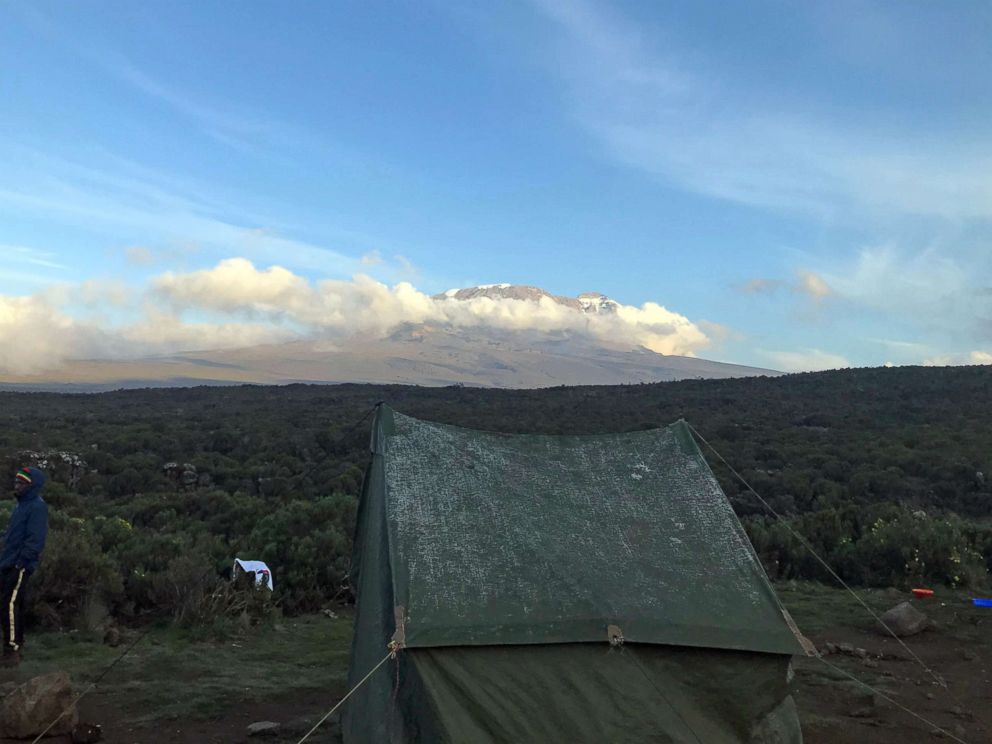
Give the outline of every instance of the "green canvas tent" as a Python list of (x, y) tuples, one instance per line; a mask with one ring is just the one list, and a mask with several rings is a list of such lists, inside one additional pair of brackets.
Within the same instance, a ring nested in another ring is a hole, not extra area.
[(391, 640), (402, 646), (396, 658), (374, 673), (349, 701), (342, 723), (346, 744), (388, 743), (513, 744), (650, 742), (680, 744), (798, 744), (803, 740), (787, 680), (791, 658), (806, 644), (778, 600), (730, 506), (684, 422), (656, 430), (589, 436), (510, 435), (477, 431), (412, 419), (380, 404), (372, 432), (372, 458), (360, 500), (352, 576), (358, 599), (348, 686), (354, 686), (383, 659)]

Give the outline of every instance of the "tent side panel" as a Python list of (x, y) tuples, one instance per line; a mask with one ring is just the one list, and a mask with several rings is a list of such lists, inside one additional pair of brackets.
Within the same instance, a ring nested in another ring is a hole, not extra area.
[(654, 742), (670, 744), (802, 744), (802, 735), (786, 680), (790, 656), (760, 653), (631, 644), (613, 650), (606, 643), (521, 646), (452, 647), (407, 650), (418, 668), (446, 742), (472, 742), (476, 744), (538, 744), (553, 741), (594, 744), (605, 742)]
[[(377, 454), (373, 458), (366, 475), (360, 502), (356, 528), (355, 553), (352, 563), (352, 579), (357, 599), (348, 683), (349, 690), (382, 660), (394, 630), (394, 614), (386, 524), (383, 467), (383, 457)], [(391, 701), (394, 662), (390, 662), (367, 681), (352, 697), (344, 708), (343, 725), (344, 742), (352, 744), (405, 744), (405, 739), (390, 736), (391, 731), (403, 730), (396, 722), (396, 708)]]

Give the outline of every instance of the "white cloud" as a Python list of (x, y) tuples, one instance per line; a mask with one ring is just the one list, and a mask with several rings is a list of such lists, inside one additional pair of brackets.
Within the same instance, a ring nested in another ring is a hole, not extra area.
[[(25, 374), (58, 367), (66, 361), (74, 359), (122, 359), (194, 349), (228, 348), (287, 340), (292, 336), (291, 331), (266, 324), (226, 323), (195, 323), (153, 306), (134, 306), (132, 295), (126, 289), (113, 284), (88, 282), (77, 285), (56, 285), (26, 297), (0, 296), (0, 373)], [(64, 309), (69, 304), (78, 307), (89, 307), (96, 312), (89, 316), (78, 317)], [(121, 306), (130, 320), (118, 323), (108, 318)]]
[(992, 365), (992, 353), (980, 350), (976, 350), (969, 353), (948, 354), (932, 356), (924, 360), (923, 364), (926, 366), (950, 366), (973, 365)]
[(43, 296), (16, 297), (0, 296), (0, 370), (15, 373), (25, 373), (41, 368), (56, 366), (66, 359), (103, 348), (103, 338), (92, 329), (83, 327), (71, 318), (50, 305)]
[(620, 304), (615, 315), (587, 315), (546, 298), (534, 301), (477, 297), (467, 300), (436, 300), (404, 281), (391, 287), (361, 274), (350, 280), (328, 280), (312, 283), (279, 266), (260, 269), (244, 258), (224, 260), (214, 268), (185, 274), (168, 273), (152, 281), (155, 293), (176, 308), (216, 311), (251, 318), (264, 317), (325, 335), (373, 334), (382, 336), (403, 323), (441, 323), (459, 327), (490, 327), (506, 330), (572, 331), (598, 338), (630, 342), (663, 354), (691, 354), (709, 344), (709, 339), (696, 323), (651, 301), (639, 307)]
[(362, 265), (371, 266), (379, 265), (383, 263), (383, 259), (381, 254), (378, 250), (374, 250), (367, 253), (361, 257), (360, 262)]
[(66, 360), (85, 358), (130, 358), (185, 350), (239, 347), (306, 337), (329, 345), (356, 335), (382, 337), (403, 324), (429, 323), (464, 328), (491, 328), (507, 331), (555, 331), (647, 348), (662, 354), (693, 355), (711, 342), (706, 332), (695, 322), (652, 301), (639, 306), (619, 305), (614, 314), (587, 314), (543, 296), (537, 301), (479, 296), (467, 300), (435, 299), (406, 281), (389, 286), (361, 273), (350, 280), (330, 279), (312, 282), (280, 266), (257, 268), (248, 259), (232, 257), (208, 269), (183, 273), (167, 272), (152, 279), (147, 288), (134, 290), (116, 283), (84, 283), (76, 285), (56, 285), (29, 297), (0, 297), (0, 371), (17, 374), (57, 366)]
[(814, 371), (846, 368), (852, 366), (844, 356), (812, 348), (804, 348), (796, 351), (766, 351), (762, 353), (772, 361), (775, 367), (784, 371), (795, 372)]

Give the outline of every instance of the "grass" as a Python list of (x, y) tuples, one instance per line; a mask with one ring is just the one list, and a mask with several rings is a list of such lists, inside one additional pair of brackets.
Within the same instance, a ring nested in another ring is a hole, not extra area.
[[(951, 707), (958, 697), (946, 698), (927, 675), (890, 636), (879, 630), (873, 617), (850, 593), (842, 589), (808, 582), (784, 582), (776, 585), (777, 593), (803, 633), (818, 643), (847, 641), (876, 653), (892, 654), (907, 661), (870, 668), (863, 665), (858, 659), (842, 655), (828, 657), (829, 662), (891, 698), (913, 708), (932, 705), (922, 695), (929, 690), (939, 696), (937, 706)], [(992, 611), (974, 606), (971, 601), (972, 592), (934, 586), (935, 597), (914, 600), (909, 592), (895, 589), (857, 589), (858, 596), (878, 615), (903, 601), (909, 601), (936, 623), (936, 630), (905, 639), (908, 646), (929, 659), (928, 663), (938, 672), (954, 669), (967, 652), (978, 658), (992, 656), (988, 637), (992, 622)], [(863, 686), (817, 659), (797, 657), (793, 662), (797, 678), (797, 698), (804, 727), (847, 731), (852, 724), (849, 716), (854, 709), (875, 707), (864, 702), (872, 697)], [(951, 678), (966, 686), (979, 671), (957, 667)]]
[[(900, 602), (909, 601), (935, 621), (941, 629), (962, 642), (986, 643), (992, 622), (992, 609), (976, 607), (971, 602), (972, 592), (944, 587), (935, 587), (935, 597), (922, 600), (913, 599), (909, 592), (891, 588), (881, 589), (859, 588), (855, 589), (859, 597), (879, 616)], [(853, 596), (845, 590), (816, 583), (791, 581), (779, 583), (775, 587), (779, 597), (806, 636), (815, 636), (829, 629), (847, 628), (854, 630), (869, 630), (875, 627), (875, 620)]]
[[(207, 720), (236, 705), (274, 698), (287, 698), (306, 691), (327, 691), (329, 702), (345, 688), (352, 622), (349, 615), (331, 619), (320, 614), (287, 619), (273, 627), (261, 627), (222, 641), (202, 641), (187, 633), (168, 627), (155, 628), (106, 676), (95, 693), (111, 702), (120, 701), (133, 723), (175, 719)], [(130, 634), (119, 648), (111, 648), (80, 634), (44, 633), (29, 637), (24, 662), (16, 672), (17, 683), (47, 672), (65, 670), (71, 675), (77, 689), (82, 690), (116, 659), (138, 634)]]

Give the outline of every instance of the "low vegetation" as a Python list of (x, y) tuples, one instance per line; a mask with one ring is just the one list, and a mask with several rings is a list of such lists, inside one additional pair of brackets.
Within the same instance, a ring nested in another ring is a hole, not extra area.
[[(18, 466), (35, 461), (52, 475), (45, 496), (51, 506), (51, 540), (34, 585), (32, 611), (49, 627), (97, 626), (103, 617), (126, 624), (149, 618), (171, 618), (181, 625), (216, 625), (219, 632), (246, 613), (238, 598), (223, 596), (224, 577), (236, 556), (267, 561), (275, 573), (275, 604), (287, 615), (313, 611), (348, 595), (347, 579), (354, 515), (367, 453), (369, 410), (379, 399), (410, 415), (474, 428), (513, 432), (589, 433), (643, 429), (685, 418), (695, 425), (786, 521), (781, 523), (704, 449), (773, 578), (827, 580), (825, 572), (786, 527), (786, 522), (819, 550), (847, 581), (864, 587), (939, 584), (966, 589), (987, 589), (992, 558), (992, 368), (876, 369), (735, 380), (706, 380), (618, 387), (580, 387), (525, 391), (354, 385), (133, 390), (95, 395), (0, 393), (0, 462), (10, 476)], [(253, 618), (270, 610), (252, 607)]]

